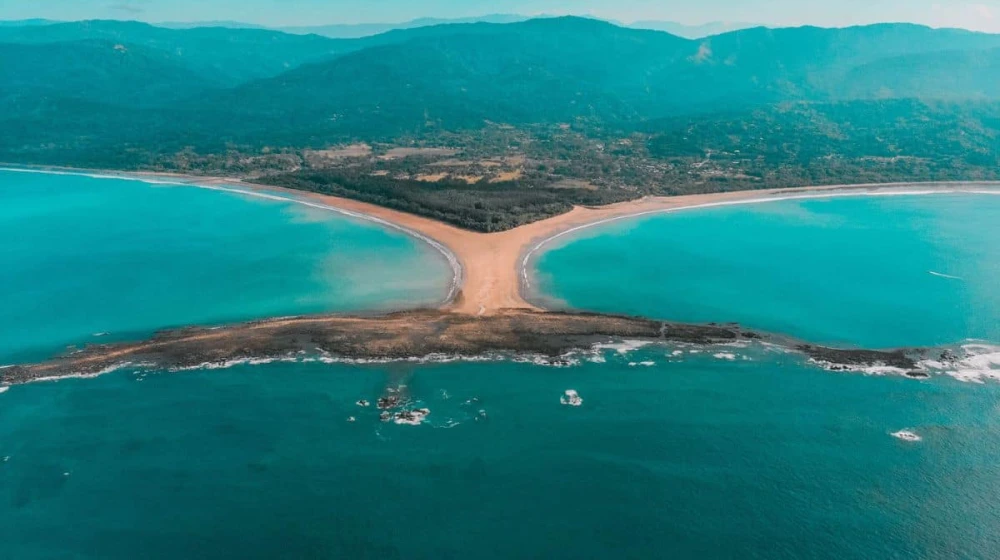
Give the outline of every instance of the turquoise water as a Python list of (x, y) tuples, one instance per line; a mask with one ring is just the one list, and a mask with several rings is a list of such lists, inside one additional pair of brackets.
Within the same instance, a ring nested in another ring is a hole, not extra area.
[[(793, 356), (749, 354), (753, 362), (686, 355), (680, 363), (667, 360), (667, 349), (647, 349), (625, 356), (608, 353), (608, 362), (561, 369), (511, 363), (375, 366), (287, 364), (142, 376), (121, 372), (99, 378), (13, 387), (0, 401), (0, 483), (0, 541), (9, 558), (656, 558), (992, 558), (1000, 547), (1000, 386), (972, 386), (946, 378), (923, 383), (902, 378), (833, 374), (802, 366)], [(376, 399), (385, 384), (408, 383), (411, 395), (432, 411), (425, 426), (382, 424), (375, 409), (354, 406), (357, 398)], [(558, 397), (572, 387), (585, 399), (580, 408), (561, 406)], [(889, 435), (905, 427), (920, 433), (924, 441), (908, 444)], [(657, 362), (653, 367), (627, 366), (633, 360)]]
[[(286, 362), (170, 373), (123, 370), (100, 377), (15, 386), (0, 396), (0, 558), (708, 558), (931, 559), (996, 557), (1000, 539), (1000, 383), (967, 384), (943, 375), (925, 381), (827, 372), (808, 365), (799, 356), (765, 346), (701, 348), (653, 346), (622, 353), (612, 349), (577, 355), (566, 369), (509, 361), (365, 365)], [(0, 272), (0, 354), (48, 353), (100, 331), (129, 334), (171, 324), (326, 309), (358, 309), (434, 301), (444, 296), (448, 267), (421, 245), (396, 233), (293, 206), (201, 190), (39, 176), (20, 186), (0, 179), (0, 235), (19, 242), (0, 246), (6, 267)], [(995, 198), (936, 197), (796, 202), (678, 214), (605, 228), (542, 256), (539, 277), (555, 296), (584, 307), (693, 320), (735, 320), (804, 338), (876, 345), (952, 343), (974, 335), (996, 340), (998, 246)], [(357, 399), (376, 400), (390, 386), (432, 412), (418, 427), (380, 422), (378, 409), (356, 406)], [(559, 404), (569, 388), (584, 398), (580, 408)], [(892, 436), (901, 429), (916, 432), (923, 441), (907, 442)]]
[(67, 345), (141, 336), (163, 327), (218, 323), (271, 316), (328, 311), (351, 311), (438, 304), (446, 296), (452, 272), (443, 257), (430, 247), (403, 234), (328, 212), (294, 204), (189, 187), (155, 186), (139, 182), (75, 176), (0, 172), (0, 299), (0, 364), (42, 357), (62, 351)]
[(536, 284), (540, 292), (570, 307), (693, 322), (735, 322), (771, 332), (789, 334), (811, 342), (872, 347), (933, 346), (978, 339), (1000, 341), (1000, 195), (934, 195), (791, 200), (662, 214), (595, 227), (561, 241), (537, 260)]

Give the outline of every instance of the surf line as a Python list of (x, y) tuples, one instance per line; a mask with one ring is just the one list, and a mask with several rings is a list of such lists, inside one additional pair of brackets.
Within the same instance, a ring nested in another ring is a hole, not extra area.
[(948, 279), (959, 280), (964, 280), (963, 278), (956, 276), (946, 274), (933, 271), (928, 271), (928, 273), (934, 276)]
[(313, 202), (292, 196), (285, 196), (264, 191), (264, 186), (259, 187), (242, 183), (236, 183), (243, 186), (230, 186), (198, 184), (193, 176), (190, 181), (171, 181), (159, 179), (138, 177), (133, 175), (114, 175), (68, 171), (0, 167), (0, 171), (23, 173), (86, 177), (97, 179), (114, 179), (139, 182), (153, 185), (189, 187), (238, 194), (271, 200), (292, 203), (341, 214), (353, 218), (368, 221), (403, 233), (426, 243), (444, 256), (452, 270), (452, 278), (447, 295), (441, 303), (441, 307), (451, 304), (455, 300), (464, 280), (464, 270), (457, 256), (445, 245), (421, 233), (396, 223), (375, 216), (330, 205)]
[[(531, 289), (531, 284), (528, 267), (533, 256), (545, 246), (562, 237), (594, 227), (619, 221), (651, 215), (672, 213), (681, 211), (730, 206), (759, 204), (790, 200), (823, 199), (836, 198), (859, 197), (917, 196), (943, 194), (978, 194), (1000, 196), (1000, 189), (940, 188), (936, 189), (904, 190), (831, 192), (763, 197), (738, 200), (711, 202), (649, 210), (601, 219), (564, 230), (539, 241), (523, 254), (519, 267), (519, 274), (523, 290)], [(919, 188), (919, 184), (882, 185), (882, 188), (894, 188), (915, 187)], [(856, 189), (860, 186), (847, 186), (830, 188)], [(880, 188), (875, 185), (864, 185), (859, 188)], [(960, 278), (947, 276), (932, 272), (931, 274), (962, 280)]]

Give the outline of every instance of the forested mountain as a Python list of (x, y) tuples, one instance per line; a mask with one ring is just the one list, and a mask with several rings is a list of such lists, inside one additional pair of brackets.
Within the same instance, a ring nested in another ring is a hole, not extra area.
[[(376, 136), (418, 132), (421, 128), (460, 128), (480, 126), (486, 120), (517, 123), (560, 122), (580, 117), (592, 117), (623, 123), (641, 118), (640, 106), (633, 102), (637, 92), (645, 87), (643, 76), (659, 65), (677, 64), (697, 48), (687, 41), (667, 34), (628, 30), (589, 19), (538, 20), (509, 26), (478, 25), (460, 26), (454, 35), (419, 36), (405, 42), (362, 50), (325, 63), (306, 66), (269, 80), (255, 82), (199, 103), (191, 108), (231, 106), (241, 115), (279, 118), (287, 126), (300, 127), (311, 133), (352, 134), (360, 130)], [(677, 92), (687, 98), (694, 92)]]
[(90, 40), (104, 41), (131, 47), (140, 47), (159, 50), (183, 63), (190, 71), (234, 85), (257, 79), (276, 75), (306, 63), (323, 60), (352, 49), (350, 43), (316, 36), (287, 34), (269, 30), (216, 28), (172, 29), (161, 28), (138, 22), (96, 20), (31, 26), (0, 27), (0, 43), (45, 44)]
[[(474, 23), (419, 27), (358, 39), (336, 39), (252, 29), (165, 29), (137, 23), (103, 21), (0, 28), (0, 159), (9, 161), (264, 175), (284, 170), (323, 169), (323, 184), (339, 181), (365, 191), (376, 176), (379, 192), (416, 192), (429, 180), (434, 190), (451, 180), (517, 182), (518, 188), (565, 184), (638, 193), (886, 179), (992, 177), (1000, 170), (1000, 36), (899, 24), (845, 28), (746, 29), (695, 40), (583, 18), (547, 18), (507, 24)], [(382, 158), (370, 148), (443, 146), (462, 156), (442, 172), (433, 157)], [(352, 150), (341, 156), (337, 146), (368, 143)], [(620, 199), (614, 192), (598, 199)]]
[[(15, 113), (27, 104), (36, 106), (49, 100), (80, 100), (112, 105), (155, 106), (191, 97), (208, 89), (225, 87), (225, 82), (192, 70), (178, 57), (165, 51), (96, 40), (44, 44), (0, 44), (0, 99), (6, 111)], [(6, 105), (18, 101), (18, 106)]]
[[(420, 27), (357, 40), (339, 40), (250, 29), (203, 28), (180, 30), (159, 28), (135, 22), (96, 21), (0, 29), (0, 44), (48, 45), (86, 40), (88, 52), (104, 41), (121, 50), (174, 68), (149, 68), (144, 77), (139, 62), (130, 65), (138, 89), (146, 79), (159, 82), (184, 70), (211, 84), (237, 87), (180, 108), (190, 110), (226, 111), (241, 115), (278, 115), (289, 120), (338, 119), (337, 129), (352, 132), (355, 125), (373, 127), (378, 132), (410, 131), (427, 123), (448, 127), (478, 125), (483, 120), (522, 122), (556, 122), (579, 117), (592, 117), (611, 122), (646, 120), (691, 112), (713, 111), (786, 101), (821, 101), (920, 97), (946, 99), (995, 97), (991, 83), (1000, 83), (992, 60), (1000, 46), (1000, 36), (899, 24), (837, 29), (748, 29), (694, 41), (659, 32), (624, 28), (596, 20), (577, 18), (550, 18), (503, 25), (485, 23)], [(89, 70), (88, 54), (36, 66), (40, 78), (22, 77), (21, 81), (45, 81), (45, 75), (82, 74)]]
[(670, 116), (750, 109), (755, 106), (792, 101), (822, 102), (895, 98), (950, 99), (997, 98), (1000, 75), (992, 61), (1000, 36), (900, 25), (831, 30), (814, 28), (775, 30), (757, 28), (692, 42), (661, 32), (630, 30), (592, 19), (554, 18), (501, 26), (483, 24), (419, 30), (405, 40), (391, 41), (201, 99), (183, 108), (198, 113), (217, 112), (221, 106), (241, 119), (258, 119), (250, 133), (233, 129), (233, 141), (253, 141), (259, 131), (291, 143), (297, 134), (309, 144), (354, 136), (382, 137), (433, 130), (475, 128), (487, 121), (517, 124), (566, 122), (581, 118), (623, 126)]

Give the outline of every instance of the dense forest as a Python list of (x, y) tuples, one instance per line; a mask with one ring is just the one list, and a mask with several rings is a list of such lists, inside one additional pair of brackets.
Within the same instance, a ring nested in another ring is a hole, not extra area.
[(569, 209), (573, 204), (601, 204), (645, 195), (853, 182), (997, 178), (1000, 161), (1000, 36), (899, 24), (846, 28), (747, 29), (695, 40), (580, 18), (549, 18), (505, 24), (476, 23), (419, 27), (356, 39), (334, 39), (258, 29), (167, 29), (131, 22), (104, 21), (0, 27), (0, 160), (10, 163), (172, 171), (237, 176), (263, 182), (354, 197), (484, 231), (504, 229)]

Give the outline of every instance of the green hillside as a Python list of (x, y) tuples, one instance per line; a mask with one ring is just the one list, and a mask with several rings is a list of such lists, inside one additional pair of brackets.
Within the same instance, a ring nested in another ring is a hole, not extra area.
[(193, 72), (233, 85), (279, 74), (306, 63), (319, 61), (350, 50), (350, 43), (311, 35), (292, 35), (273, 31), (252, 29), (206, 28), (176, 30), (161, 28), (139, 22), (105, 21), (98, 20), (34, 26), (8, 27), (0, 28), (0, 43), (43, 44), (93, 40), (111, 42), (133, 48), (140, 47), (158, 50), (179, 60)]
[[(675, 115), (738, 109), (788, 101), (819, 101), (896, 98), (951, 99), (995, 98), (997, 91), (987, 85), (1000, 82), (1000, 75), (984, 58), (983, 49), (1000, 47), (1000, 36), (900, 25), (832, 30), (809, 28), (781, 30), (755, 29), (736, 32), (696, 42), (657, 32), (624, 29), (597, 20), (557, 18), (501, 26), (484, 24), (460, 27), (461, 32), (427, 37), (417, 36), (402, 42), (364, 49), (323, 63), (308, 65), (268, 80), (259, 81), (207, 99), (188, 109), (205, 111), (224, 105), (242, 116), (257, 118), (268, 134), (301, 134), (306, 143), (356, 136), (380, 137), (432, 130), (477, 127), (488, 121), (512, 123), (556, 123), (582, 118), (623, 125)], [(952, 80), (928, 79), (942, 75), (967, 76), (984, 85), (971, 90)], [(235, 129), (234, 140), (253, 140)], [(274, 129), (271, 120), (280, 121), (280, 130)]]
[[(342, 194), (436, 216), (464, 226), (487, 230), (502, 229), (578, 203), (594, 203), (650, 194), (880, 180), (994, 178), (1000, 168), (1000, 36), (903, 24), (845, 28), (748, 29), (695, 40), (583, 18), (548, 18), (508, 24), (470, 23), (400, 30), (352, 41), (251, 29), (163, 29), (131, 22), (89, 22), (0, 29), (0, 161), (229, 174)], [(372, 144), (342, 153), (339, 146)]]
[[(188, 68), (176, 57), (167, 52), (140, 47), (129, 47), (111, 42), (93, 40), (46, 44), (0, 44), (0, 97), (8, 112), (15, 113), (20, 109), (60, 99), (99, 102), (110, 105), (147, 106), (161, 105), (191, 97), (208, 89), (224, 87), (224, 83), (198, 73)], [(18, 106), (6, 105), (15, 102), (22, 104)]]

